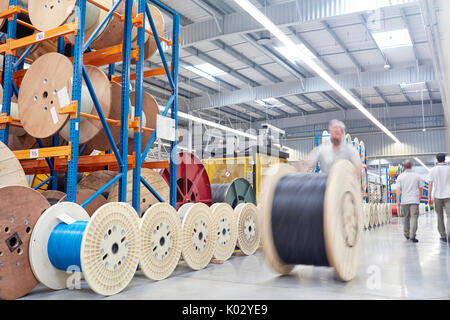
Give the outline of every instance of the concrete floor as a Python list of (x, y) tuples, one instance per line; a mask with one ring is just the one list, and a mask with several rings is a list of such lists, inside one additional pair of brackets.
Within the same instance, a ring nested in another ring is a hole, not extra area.
[(128, 287), (119, 294), (111, 297), (102, 297), (92, 292), (84, 281), (81, 290), (72, 290), (52, 291), (41, 285), (37, 287), (23, 299), (168, 299), (216, 300), (225, 299), (233, 300), (246, 299), (252, 300), (267, 299), (280, 299), (284, 300), (297, 299), (450, 299), (450, 244), (439, 241), (436, 215), (431, 213), (420, 216), (417, 237), (420, 243), (414, 244), (404, 239), (402, 231), (402, 218), (393, 218), (392, 225), (387, 225), (365, 232), (365, 242), (358, 275), (352, 282), (344, 283), (335, 279), (332, 268), (305, 266), (297, 266), (289, 276), (280, 277), (267, 266), (261, 251), (252, 256), (234, 256), (222, 265), (212, 264), (200, 271), (193, 271), (181, 263), (168, 279), (157, 282), (149, 280), (138, 272)]

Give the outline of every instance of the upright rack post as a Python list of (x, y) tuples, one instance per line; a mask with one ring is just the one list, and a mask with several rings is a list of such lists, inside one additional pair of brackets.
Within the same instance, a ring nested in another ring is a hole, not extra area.
[[(175, 130), (177, 130), (178, 124), (178, 75), (179, 43), (179, 25), (180, 17), (179, 13), (175, 13), (173, 21), (173, 31), (172, 64), (172, 76), (174, 83), (174, 87), (172, 93), (174, 97), (172, 108), (171, 116), (175, 123)], [(177, 197), (177, 153), (177, 138), (175, 133), (175, 139), (171, 142), (170, 163), (170, 204), (176, 209)]]
[(139, 0), (138, 11), (138, 15), (143, 15), (143, 25), (138, 30), (137, 38), (138, 58), (136, 65), (135, 95), (135, 104), (134, 102), (135, 109), (134, 118), (139, 117), (140, 125), (139, 130), (134, 132), (134, 145), (135, 161), (136, 165), (133, 171), (133, 188), (132, 205), (137, 212), (140, 213), (140, 192), (141, 170), (141, 152), (142, 122), (143, 85), (144, 54), (145, 52), (144, 45), (145, 39), (145, 10), (146, 0)]
[(84, 31), (86, 7), (86, 1), (78, 0), (77, 3), (77, 9), (76, 13), (78, 22), (77, 28), (77, 32), (75, 36), (75, 43), (73, 47), (73, 73), (72, 96), (72, 101), (77, 103), (77, 112), (76, 119), (70, 119), (70, 126), (71, 157), (68, 164), (67, 181), (67, 201), (72, 202), (76, 202), (77, 180), (78, 167), (79, 149), (79, 137), (80, 115), (80, 105), (81, 99), (82, 79), (83, 57)]
[(122, 163), (119, 168), (121, 176), (119, 183), (118, 200), (121, 202), (126, 202), (127, 190), (128, 151), (128, 125), (129, 107), (130, 75), (131, 53), (132, 18), (133, 0), (125, 0), (125, 10), (124, 29), (123, 50), (122, 77), (121, 111), (120, 140), (120, 151), (122, 159)]
[[(13, 75), (14, 68), (13, 67), (15, 58), (12, 52), (5, 52), (5, 65), (3, 75), (4, 80), (3, 84), (3, 88), (2, 113), (6, 113), (7, 117), (10, 115), (11, 99), (12, 95)], [(17, 21), (17, 13), (15, 13), (12, 18), (8, 18), (8, 22), (7, 41), (10, 39), (16, 39)], [(5, 128), (0, 130), (0, 140), (6, 145), (8, 145), (10, 124), (6, 122)], [(10, 6), (18, 6), (18, 0), (10, 0), (9, 3)]]

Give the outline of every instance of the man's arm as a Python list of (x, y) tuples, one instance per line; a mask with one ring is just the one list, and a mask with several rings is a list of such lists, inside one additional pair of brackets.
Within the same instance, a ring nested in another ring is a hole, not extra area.
[(321, 147), (318, 147), (316, 148), (308, 154), (307, 158), (299, 165), (297, 169), (301, 172), (307, 172), (314, 168), (318, 160), (319, 156), (319, 148)]
[(432, 195), (433, 187), (433, 182), (431, 181), (429, 181), (428, 199), (429, 204), (432, 205), (433, 203)]

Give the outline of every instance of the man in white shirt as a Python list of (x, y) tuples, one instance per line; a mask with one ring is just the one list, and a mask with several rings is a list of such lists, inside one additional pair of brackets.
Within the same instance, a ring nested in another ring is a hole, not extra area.
[[(447, 224), (449, 224), (450, 218), (450, 167), (446, 164), (445, 159), (446, 155), (443, 153), (439, 153), (436, 157), (438, 162), (437, 165), (430, 170), (429, 189), (428, 201), (431, 206), (433, 203), (433, 195), (434, 197), (435, 209), (438, 219), (438, 229), (441, 241), (446, 242), (450, 240), (450, 236), (446, 232), (444, 220), (444, 207), (447, 215)], [(432, 197), (433, 190), (434, 192)]]
[(352, 144), (348, 144), (344, 142), (345, 133), (346, 129), (344, 123), (338, 120), (333, 120), (329, 122), (330, 141), (331, 143), (321, 145), (317, 148), (313, 150), (304, 164), (306, 166), (305, 171), (314, 167), (318, 161), (320, 168), (320, 172), (328, 174), (335, 162), (342, 159), (351, 161), (355, 167), (355, 171), (359, 177), (363, 168), (363, 166), (358, 151)]
[[(407, 239), (415, 243), (418, 242), (416, 235), (418, 224), (420, 198), (424, 187), (424, 182), (419, 175), (412, 171), (412, 167), (413, 165), (411, 160), (405, 160), (403, 166), (405, 170), (403, 173), (398, 176), (396, 184), (397, 184), (397, 204), (400, 206), (400, 194), (401, 196), (401, 207), (404, 213), (404, 234)], [(401, 212), (399, 207), (397, 212)]]

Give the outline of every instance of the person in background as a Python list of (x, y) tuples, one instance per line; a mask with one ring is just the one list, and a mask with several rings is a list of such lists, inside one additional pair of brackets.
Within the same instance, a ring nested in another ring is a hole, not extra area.
[[(450, 235), (446, 233), (446, 230), (444, 220), (444, 207), (447, 215), (447, 224), (449, 224), (450, 218), (450, 168), (445, 161), (446, 156), (444, 153), (440, 153), (436, 156), (438, 164), (431, 169), (429, 175), (429, 188), (428, 201), (431, 206), (435, 202), (435, 209), (438, 219), (438, 231), (440, 235), (440, 240), (444, 242), (450, 242)], [(432, 194), (434, 190), (434, 201)]]
[(320, 172), (324, 173), (328, 173), (335, 162), (339, 160), (348, 160), (352, 162), (358, 177), (360, 177), (363, 166), (357, 149), (350, 144), (345, 143), (344, 141), (346, 130), (344, 123), (338, 120), (332, 120), (329, 124), (330, 143), (321, 145), (310, 153), (307, 160), (303, 164), (301, 171), (307, 171), (311, 169), (319, 162), (320, 168)]
[[(413, 165), (411, 160), (405, 160), (403, 164), (404, 172), (399, 175), (397, 179), (397, 189), (396, 196), (397, 198), (398, 212), (400, 212), (400, 203), (404, 213), (404, 235), (409, 241), (409, 238), (412, 242), (417, 243), (416, 234), (418, 226), (418, 222), (420, 198), (425, 184), (422, 178), (412, 170)], [(400, 194), (401, 196), (401, 203), (400, 200)]]

